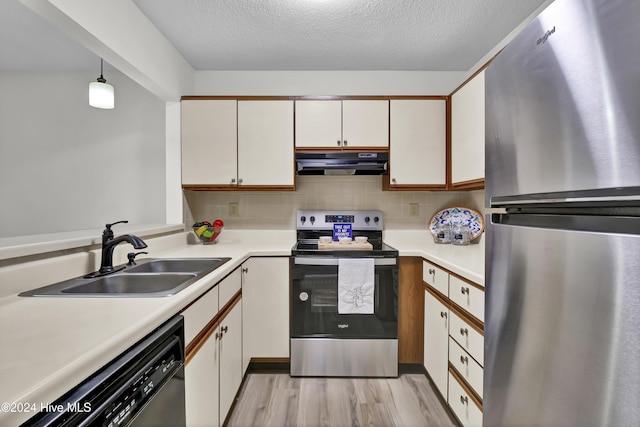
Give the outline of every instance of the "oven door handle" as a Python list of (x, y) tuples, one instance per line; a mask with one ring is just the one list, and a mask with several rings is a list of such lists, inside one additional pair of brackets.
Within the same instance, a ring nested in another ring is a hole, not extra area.
[[(316, 257), (299, 257), (294, 257), (294, 264), (299, 265), (324, 266), (331, 266), (339, 264), (339, 258), (335, 258), (331, 257), (330, 258)], [(392, 257), (393, 258), (374, 258), (374, 265), (378, 266), (393, 265), (397, 265), (397, 259)]]

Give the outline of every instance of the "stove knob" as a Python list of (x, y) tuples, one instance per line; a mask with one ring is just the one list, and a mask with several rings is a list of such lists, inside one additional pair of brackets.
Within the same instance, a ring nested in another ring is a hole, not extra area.
[(302, 221), (300, 222), (304, 224), (305, 220), (306, 222), (306, 218), (305, 216), (301, 216), (300, 220)]
[(304, 302), (306, 302), (307, 301), (309, 297), (308, 293), (303, 291), (299, 295), (299, 299)]
[(310, 219), (311, 223), (313, 224), (315, 221), (315, 216), (311, 216)]
[(369, 223), (370, 221), (370, 217), (368, 216), (367, 215), (364, 219), (366, 223)]
[(374, 219), (375, 222), (379, 222), (379, 217), (377, 216), (375, 216)]

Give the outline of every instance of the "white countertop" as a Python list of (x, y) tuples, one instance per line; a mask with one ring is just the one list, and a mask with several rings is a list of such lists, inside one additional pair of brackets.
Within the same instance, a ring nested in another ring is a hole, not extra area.
[[(197, 282), (174, 296), (159, 298), (73, 298), (19, 297), (15, 294), (0, 298), (0, 340), (3, 350), (0, 355), (0, 402), (17, 402), (35, 404), (37, 408), (52, 402), (181, 310), (251, 256), (289, 256), (295, 241), (295, 231), (225, 230), (215, 245), (185, 244), (163, 252), (147, 255), (152, 257), (231, 257), (231, 260)], [(427, 230), (399, 231), (385, 231), (385, 242), (399, 250), (401, 256), (422, 256), (454, 272), (480, 284), (484, 285), (484, 243), (462, 247), (434, 244)], [(18, 424), (32, 417), (34, 413), (11, 413), (0, 411), (0, 425)]]

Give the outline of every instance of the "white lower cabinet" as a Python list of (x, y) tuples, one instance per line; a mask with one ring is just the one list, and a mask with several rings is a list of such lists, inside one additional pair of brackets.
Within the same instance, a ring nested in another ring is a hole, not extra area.
[(424, 325), (424, 366), (440, 393), (463, 426), (482, 426), (482, 413), (484, 344), (483, 328), (484, 292), (481, 286), (459, 279), (446, 270), (424, 260), (423, 265), (423, 283), (426, 287), (425, 296)]
[(449, 387), (447, 399), (449, 405), (458, 419), (464, 427), (481, 427), (483, 423), (482, 411), (453, 375), (449, 372)]
[(208, 427), (222, 425), (228, 413), (242, 380), (242, 303), (240, 291), (241, 283), (241, 275), (239, 267), (181, 313), (185, 319), (185, 332), (187, 347), (185, 374), (186, 421), (188, 427)]
[(447, 391), (448, 354), (449, 322), (449, 309), (433, 295), (429, 292), (425, 291), (424, 343), (424, 365), (431, 378), (442, 395), (446, 397)]
[(289, 257), (253, 257), (243, 263), (242, 291), (243, 295), (243, 372), (245, 372), (252, 358), (256, 359), (280, 359), (289, 357)]

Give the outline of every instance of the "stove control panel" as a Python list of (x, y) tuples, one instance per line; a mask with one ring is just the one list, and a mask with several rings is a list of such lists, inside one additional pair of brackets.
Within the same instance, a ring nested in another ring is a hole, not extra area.
[(334, 224), (351, 224), (353, 230), (360, 230), (379, 231), (383, 230), (383, 218), (382, 211), (317, 211), (299, 210), (296, 215), (297, 223), (296, 230), (333, 230)]

